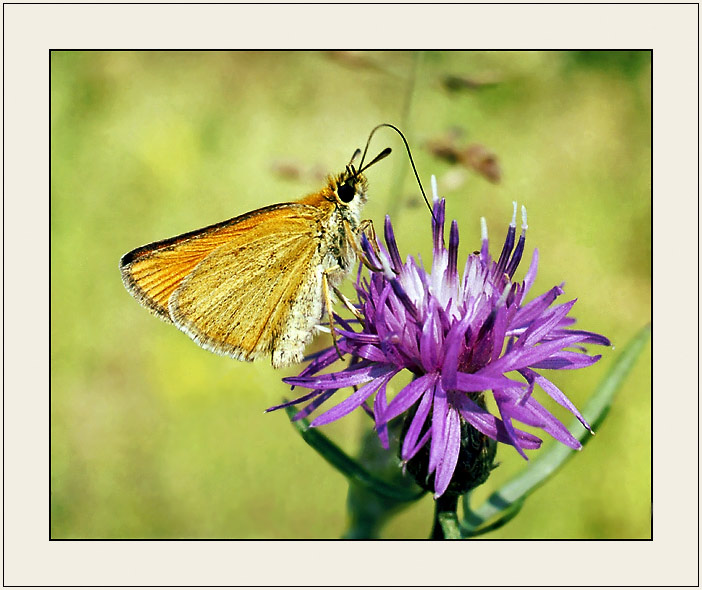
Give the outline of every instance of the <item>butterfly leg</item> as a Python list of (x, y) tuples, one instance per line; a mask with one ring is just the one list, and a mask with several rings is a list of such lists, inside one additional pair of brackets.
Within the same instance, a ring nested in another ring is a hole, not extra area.
[(359, 321), (364, 326), (363, 317), (359, 311), (347, 297), (336, 287), (332, 285), (335, 294), (344, 305)]
[(359, 233), (365, 233), (369, 240), (376, 250), (380, 249), (379, 248), (374, 227), (373, 221), (369, 219), (361, 221), (359, 225)]
[(377, 272), (383, 270), (372, 263), (362, 249), (357, 236), (366, 232), (369, 227), (370, 229), (370, 237), (367, 236), (371, 244), (371, 246), (375, 251), (379, 250), (376, 239), (373, 224), (371, 220), (363, 220), (360, 224), (358, 233), (353, 232), (348, 222), (344, 221), (345, 228), (348, 244), (365, 266), (370, 269)]

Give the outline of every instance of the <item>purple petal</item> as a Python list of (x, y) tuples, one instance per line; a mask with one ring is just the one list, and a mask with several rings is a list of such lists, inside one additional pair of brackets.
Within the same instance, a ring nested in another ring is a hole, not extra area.
[(430, 389), (424, 392), (416, 412), (406, 433), (403, 443), (401, 454), (401, 458), (405, 461), (410, 459), (418, 450), (417, 441), (426, 422), (429, 412), (432, 407), (433, 397), (433, 391)]
[(524, 333), (518, 340), (517, 345), (528, 346), (534, 345), (551, 332), (570, 311), (577, 300), (573, 300), (559, 306), (552, 311), (550, 317), (541, 321), (535, 321)]
[[(378, 336), (381, 341), (388, 335), (387, 331), (385, 330), (387, 323), (385, 320), (385, 315), (390, 311), (387, 306), (387, 302), (392, 290), (392, 286), (387, 282), (383, 287), (382, 291), (372, 300), (377, 301), (377, 303), (374, 320), (375, 327), (378, 332)], [(366, 315), (369, 316), (368, 312)]]
[(510, 416), (527, 425), (541, 428), (556, 439), (570, 447), (576, 449), (580, 449), (582, 445), (568, 430), (565, 426), (532, 397), (526, 400), (524, 404), (516, 403), (505, 405), (506, 410)]
[(465, 334), (468, 328), (472, 318), (468, 316), (463, 318), (460, 322), (455, 323), (450, 329), (445, 339), (446, 347), (446, 351), (441, 374), (443, 387), (448, 390), (457, 388), (457, 373), (460, 353), (465, 344)]
[[(302, 370), (298, 376), (298, 378), (314, 374), (324, 369), (333, 364), (339, 359), (336, 350), (332, 347), (321, 351), (314, 356), (306, 357), (308, 358), (312, 358), (311, 362)], [(286, 383), (285, 379), (282, 380)]]
[(533, 284), (537, 274), (538, 266), (538, 249), (535, 248), (533, 253), (531, 262), (524, 279), (524, 289), (521, 296), (525, 297), (528, 292)]
[(554, 332), (554, 336), (561, 336), (578, 334), (582, 337), (581, 342), (584, 343), (596, 344), (606, 346), (611, 346), (611, 341), (604, 336), (599, 334), (582, 330), (558, 330)]
[(565, 369), (569, 370), (583, 368), (590, 366), (600, 360), (601, 355), (587, 356), (589, 355), (573, 352), (563, 351), (558, 354), (553, 356), (546, 360), (535, 363), (530, 363), (529, 366), (533, 368), (546, 369)]
[(440, 346), (437, 323), (439, 320), (433, 309), (429, 309), (429, 314), (425, 320), (420, 339), (420, 354), (421, 362), (425, 372), (434, 372), (437, 368), (437, 362), (439, 357), (438, 350)]
[(494, 362), (490, 365), (492, 369), (505, 373), (509, 371), (530, 366), (535, 366), (535, 363), (539, 363), (547, 359), (564, 348), (579, 341), (579, 336), (571, 336), (549, 342), (546, 342), (533, 347), (519, 348), (515, 347), (501, 358)]
[(354, 344), (377, 344), (381, 341), (377, 334), (371, 334), (363, 332), (355, 332), (341, 329), (337, 329), (336, 331), (338, 335), (342, 336), (345, 338), (354, 342)]
[(489, 241), (488, 236), (487, 225), (485, 219), (481, 217), (481, 251), (480, 249), (479, 259), (483, 268), (487, 268), (490, 259), (489, 252)]
[(427, 472), (429, 474), (433, 473), (438, 465), (445, 450), (446, 442), (447, 423), (446, 422), (449, 409), (447, 401), (447, 392), (441, 387), (440, 380), (437, 380), (434, 389), (434, 401), (432, 411), (432, 437), (431, 441), (429, 462)]
[(448, 265), (446, 273), (448, 283), (452, 286), (458, 284), (458, 280), (457, 261), (458, 257), (459, 235), (457, 220), (453, 220), (451, 226), (449, 239), (448, 260)]
[(499, 358), (503, 348), (507, 329), (507, 309), (502, 305), (497, 311), (492, 332), (493, 340), (493, 346), (491, 358), (495, 360)]
[(516, 225), (510, 224), (500, 257), (499, 258), (495, 272), (500, 275), (504, 272), (510, 254), (511, 254), (514, 244), (516, 233)]
[(387, 374), (368, 383), (356, 391), (346, 399), (337, 405), (315, 419), (310, 425), (314, 427), (330, 423), (346, 415), (358, 407), (382, 385), (387, 383), (396, 373)]
[(552, 287), (552, 289), (531, 301), (520, 309), (518, 311), (510, 324), (513, 327), (526, 327), (532, 321), (543, 313), (555, 300), (559, 296), (564, 293), (563, 289), (559, 286)]
[[(503, 422), (471, 400), (465, 395), (457, 395), (452, 397), (452, 403), (459, 411), (462, 417), (470, 424), (482, 433), (499, 442), (511, 444), (511, 439), (507, 434)], [(527, 432), (515, 428), (515, 433), (519, 440), (522, 448), (527, 449), (535, 449), (540, 447), (542, 442), (541, 439)]]
[(393, 279), (389, 281), (394, 293), (402, 303), (405, 308), (414, 319), (419, 320), (419, 314), (417, 309), (413, 302), (412, 302), (401, 284), (397, 279)]
[(363, 345), (356, 348), (354, 352), (358, 357), (368, 361), (372, 361), (380, 363), (388, 363), (388, 359), (381, 349), (376, 346), (372, 345)]
[(443, 249), (444, 239), (445, 206), (445, 200), (443, 199), (434, 202), (433, 221), (432, 225), (433, 245), (433, 251), (436, 253)]
[(491, 374), (487, 372), (492, 368), (489, 365), (487, 368), (473, 374), (458, 372), (457, 374), (456, 387), (451, 389), (458, 389), (465, 392), (478, 392), (498, 388), (521, 386), (524, 384), (508, 378), (500, 374)]
[(494, 398), (498, 407), (506, 433), (510, 440), (510, 444), (516, 449), (523, 458), (528, 460), (528, 457), (521, 447), (514, 427), (511, 422), (511, 415), (509, 411), (509, 406), (514, 405), (512, 399), (504, 396), (500, 390), (494, 392)]
[(461, 427), (459, 414), (456, 410), (450, 409), (447, 416), (446, 423), (445, 445), (439, 465), (437, 467), (434, 486), (435, 490), (434, 499), (440, 497), (447, 489), (451, 481), (457, 463), (460, 450), (461, 440)]
[(525, 377), (533, 379), (552, 399), (570, 411), (583, 425), (586, 429), (592, 432), (591, 427), (575, 406), (563, 392), (554, 384), (549, 380), (536, 372), (526, 369), (524, 372)]
[(293, 400), (289, 401), (283, 403), (269, 408), (265, 410), (266, 413), (274, 411), (309, 400), (324, 393), (325, 390), (317, 389), (307, 394)]
[(284, 382), (291, 385), (309, 388), (324, 389), (333, 387), (337, 389), (350, 386), (358, 385), (375, 378), (380, 377), (393, 370), (393, 367), (389, 365), (378, 365), (365, 362), (359, 364), (359, 368), (351, 369), (346, 369), (333, 373), (318, 375), (311, 377), (291, 377), (282, 379)]
[(432, 433), (431, 425), (422, 437), (413, 448), (409, 449), (408, 453), (403, 458), (404, 463), (414, 457), (416, 453), (426, 445)]
[(389, 255), (393, 265), (393, 270), (397, 273), (403, 266), (395, 238), (394, 233), (390, 220), (390, 216), (386, 214), (384, 228), (385, 240), (388, 250)]
[(307, 417), (328, 399), (338, 390), (334, 389), (331, 389), (326, 391), (320, 395), (311, 402), (305, 407), (298, 412), (292, 419), (292, 421), (296, 421)]
[(513, 253), (510, 261), (505, 271), (507, 275), (511, 278), (514, 274), (521, 260), (525, 244), (525, 234), (523, 230), (516, 247)]
[(361, 248), (366, 256), (371, 265), (377, 268), (382, 268), (382, 264), (374, 248), (371, 244), (368, 238), (365, 233), (362, 233), (360, 240), (361, 242)]
[(376, 423), (376, 430), (378, 434), (380, 442), (384, 449), (389, 450), (389, 433), (387, 423), (378, 418), (382, 417), (387, 407), (387, 393), (386, 388), (387, 384), (383, 383), (376, 394), (374, 404), (374, 411)]
[(386, 422), (391, 420), (411, 407), (425, 391), (432, 387), (437, 378), (436, 374), (426, 374), (412, 381), (399, 392), (393, 399), (388, 406), (385, 413), (384, 418)]

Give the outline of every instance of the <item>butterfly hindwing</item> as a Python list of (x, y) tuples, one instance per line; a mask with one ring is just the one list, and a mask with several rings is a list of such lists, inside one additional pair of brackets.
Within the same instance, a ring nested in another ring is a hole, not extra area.
[[(301, 229), (283, 234), (270, 233), (251, 243), (242, 244), (231, 242), (221, 247), (200, 263), (172, 295), (169, 304), (169, 313), (175, 324), (204, 348), (243, 360), (252, 360), (266, 354), (272, 353), (282, 346), (290, 350), (295, 360), (300, 360), (303, 348), (311, 339), (313, 327), (322, 316), (321, 299), (318, 292), (321, 288), (321, 270), (315, 262), (317, 243)], [(280, 339), (285, 334), (285, 343)]]

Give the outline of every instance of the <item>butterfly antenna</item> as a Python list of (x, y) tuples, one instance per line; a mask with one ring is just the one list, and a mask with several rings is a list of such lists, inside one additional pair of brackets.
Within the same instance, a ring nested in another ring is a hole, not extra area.
[(370, 133), (364, 150), (362, 156), (359, 168), (359, 172), (367, 168), (379, 160), (385, 157), (390, 153), (390, 149), (387, 148), (367, 165), (363, 166), (371, 138), (377, 130), (383, 127), (391, 128), (399, 134), (406, 148), (410, 162), (424, 200), (435, 222), (436, 220), (432, 207), (423, 188), (420, 178), (413, 160), (410, 148), (407, 140), (399, 128), (389, 123), (383, 123), (374, 127)]
[(360, 154), (361, 156), (361, 151), (360, 149), (356, 149), (349, 162), (349, 166), (351, 166), (356, 159), (357, 159)]
[(388, 147), (381, 152), (370, 162), (363, 167), (359, 168), (358, 172), (359, 174), (368, 168), (386, 157), (390, 154), (392, 150)]

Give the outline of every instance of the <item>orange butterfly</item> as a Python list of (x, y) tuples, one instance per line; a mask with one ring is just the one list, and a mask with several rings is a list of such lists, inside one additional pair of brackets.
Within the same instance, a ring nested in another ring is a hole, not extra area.
[(270, 354), (272, 365), (277, 368), (299, 362), (325, 312), (329, 313), (331, 302), (330, 288), (335, 290), (355, 264), (358, 237), (363, 228), (360, 215), (367, 198), (367, 181), (363, 171), (391, 153), (388, 147), (367, 164), (354, 168), (353, 163), (360, 153), (358, 149), (344, 171), (328, 178), (327, 186), (297, 201), (268, 206), (220, 223), (140, 247), (124, 255), (120, 261), (122, 279), (129, 292), (143, 305), (163, 320), (172, 323), (206, 350), (248, 361)]

